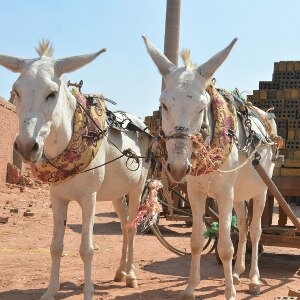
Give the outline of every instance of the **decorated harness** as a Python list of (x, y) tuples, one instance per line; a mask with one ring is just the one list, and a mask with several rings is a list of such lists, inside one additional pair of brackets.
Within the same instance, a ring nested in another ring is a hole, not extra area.
[[(188, 133), (188, 129), (179, 127), (175, 128), (175, 133), (167, 136), (161, 129), (158, 135), (154, 137), (150, 144), (150, 150), (148, 154), (148, 161), (153, 157), (160, 157), (163, 167), (168, 155), (165, 144), (166, 140), (183, 138), (191, 140), (193, 149), (191, 159), (192, 167), (189, 175), (196, 176), (210, 173), (214, 171), (225, 172), (235, 171), (236, 169), (228, 171), (222, 171), (220, 168), (230, 154), (234, 143), (240, 151), (246, 154), (249, 160), (254, 155), (258, 147), (262, 145), (268, 145), (272, 147), (274, 157), (276, 157), (279, 149), (283, 146), (283, 142), (282, 138), (273, 133), (269, 120), (273, 114), (265, 114), (241, 97), (240, 93), (237, 89), (232, 92), (229, 92), (223, 89), (216, 89), (213, 83), (207, 87), (207, 92), (211, 98), (211, 103), (215, 126), (212, 142), (208, 142), (208, 124), (203, 123), (199, 133), (192, 135)], [(246, 135), (246, 143), (242, 147), (236, 135), (238, 118), (242, 121)], [(255, 118), (259, 120), (263, 127), (265, 128), (266, 134), (257, 132), (252, 129), (252, 123)], [(155, 149), (153, 153), (151, 149)], [(237, 168), (245, 166), (243, 165)]]
[[(73, 133), (70, 141), (66, 149), (53, 160), (49, 160), (43, 154), (43, 159), (32, 165), (33, 175), (38, 178), (43, 182), (52, 183), (57, 183), (74, 176), (85, 169), (89, 165), (96, 155), (102, 143), (106, 124), (106, 110), (104, 101), (98, 98), (87, 98), (74, 88), (72, 93), (76, 99), (77, 103), (73, 119)], [(97, 130), (99, 126), (101, 130)]]
[[(132, 149), (121, 150), (108, 138), (107, 131), (108, 128), (113, 128), (120, 131), (127, 131), (147, 133), (146, 126), (142, 127), (138, 124), (130, 119), (124, 112), (115, 113), (107, 109), (104, 101), (108, 101), (116, 105), (112, 100), (105, 98), (101, 95), (82, 94), (80, 90), (82, 84), (82, 80), (79, 84), (72, 84), (68, 81), (68, 85), (75, 86), (72, 90), (72, 93), (75, 98), (77, 103), (73, 118), (73, 131), (71, 139), (65, 150), (55, 158), (51, 160), (46, 158), (45, 154), (43, 154), (41, 160), (31, 165), (33, 175), (44, 183), (55, 184), (59, 183), (78, 174), (86, 172), (101, 167), (125, 156), (127, 158), (126, 165), (130, 170), (134, 171), (139, 168), (141, 156), (136, 155)], [(105, 135), (108, 141), (119, 150), (120, 156), (104, 164), (87, 169), (99, 150), (103, 140)], [(130, 160), (134, 160), (137, 166), (134, 170), (130, 169), (128, 162)]]

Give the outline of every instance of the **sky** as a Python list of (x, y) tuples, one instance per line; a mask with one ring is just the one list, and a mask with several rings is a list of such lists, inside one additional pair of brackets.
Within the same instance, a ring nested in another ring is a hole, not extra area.
[[(84, 80), (83, 91), (87, 93), (101, 93), (119, 104), (114, 107), (108, 105), (110, 109), (127, 111), (142, 118), (158, 109), (161, 84), (161, 78), (155, 66), (147, 53), (141, 37), (144, 33), (159, 48), (163, 50), (166, 4), (166, 0), (84, 0), (28, 0), (24, 1), (10, 0), (0, 0), (1, 5), (0, 16), (0, 53), (30, 58), (37, 57), (34, 48), (43, 37), (50, 39), (53, 43), (55, 50), (55, 58), (91, 53), (105, 47), (109, 50), (94, 61), (81, 69), (66, 75), (66, 80), (77, 81)], [(282, 60), (300, 60), (300, 0), (181, 0), (180, 48), (190, 48), (192, 61), (199, 64), (204, 62), (227, 45), (236, 36), (239, 40), (229, 57), (215, 74), (217, 86), (231, 90), (236, 87), (251, 94), (253, 89), (258, 89), (259, 81), (271, 80), (274, 62)], [(0, 67), (0, 96), (8, 100), (12, 85), (19, 75)]]

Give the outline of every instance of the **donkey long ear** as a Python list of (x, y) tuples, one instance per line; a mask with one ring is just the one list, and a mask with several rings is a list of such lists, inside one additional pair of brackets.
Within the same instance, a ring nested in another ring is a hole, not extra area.
[(199, 73), (207, 79), (211, 78), (212, 76), (215, 72), (222, 64), (225, 60), (226, 59), (237, 40), (237, 38), (235, 38), (227, 47), (219, 52), (214, 56), (211, 58), (206, 62), (198, 67), (198, 69)]
[(18, 72), (21, 73), (24, 67), (26, 60), (25, 58), (20, 58), (12, 56), (4, 55), (0, 55), (0, 65), (14, 72)]
[(147, 49), (152, 59), (158, 68), (162, 76), (166, 76), (169, 73), (174, 69), (177, 67), (162, 53), (151, 43), (145, 35), (143, 35), (142, 38), (143, 38)]
[(101, 53), (106, 52), (106, 51), (105, 47), (99, 51), (95, 53), (85, 55), (75, 56), (65, 58), (56, 60), (55, 64), (56, 70), (59, 76), (60, 76), (65, 73), (71, 72), (84, 66), (92, 61), (100, 55)]

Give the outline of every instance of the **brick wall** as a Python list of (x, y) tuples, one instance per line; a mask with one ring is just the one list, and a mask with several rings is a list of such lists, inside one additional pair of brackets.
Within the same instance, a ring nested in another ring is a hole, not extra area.
[(0, 97), (0, 181), (2, 182), (6, 180), (7, 163), (13, 163), (13, 143), (18, 131), (18, 120), (15, 109), (15, 106), (7, 101)]

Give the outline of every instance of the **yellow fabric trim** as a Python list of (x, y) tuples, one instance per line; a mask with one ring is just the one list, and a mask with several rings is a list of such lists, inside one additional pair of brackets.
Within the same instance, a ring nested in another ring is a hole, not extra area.
[[(45, 183), (56, 184), (68, 178), (73, 177), (88, 167), (96, 155), (101, 145), (103, 138), (99, 130), (87, 115), (78, 103), (77, 105), (73, 121), (73, 133), (68, 146), (63, 152), (54, 159), (50, 161), (43, 159), (32, 165), (32, 171), (34, 176)], [(86, 110), (102, 130), (105, 130), (106, 111), (105, 102), (95, 97), (96, 104), (89, 102), (77, 89), (73, 89), (72, 93), (76, 99)]]

